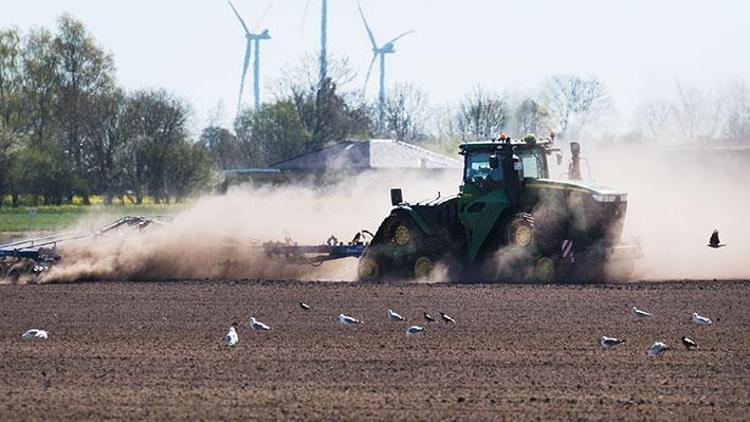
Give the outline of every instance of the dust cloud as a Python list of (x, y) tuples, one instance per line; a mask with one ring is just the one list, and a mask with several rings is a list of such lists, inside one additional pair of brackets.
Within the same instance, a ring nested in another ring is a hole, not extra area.
[[(143, 230), (123, 229), (114, 234), (67, 243), (60, 249), (63, 259), (38, 278), (40, 283), (81, 280), (166, 279), (230, 279), (261, 278), (265, 279), (356, 280), (357, 259), (351, 258), (327, 262), (317, 267), (291, 263), (279, 257), (267, 257), (262, 248), (262, 242), (291, 240), (300, 244), (321, 245), (331, 234), (346, 243), (361, 229), (374, 231), (391, 210), (389, 191), (391, 187), (403, 187), (405, 200), (415, 201), (435, 198), (440, 191), (442, 195), (457, 192), (460, 178), (460, 170), (447, 170), (429, 174), (414, 172), (369, 172), (343, 179), (331, 185), (319, 186), (313, 180), (291, 185), (269, 186), (255, 186), (247, 184), (231, 187), (226, 194), (202, 197), (194, 201), (168, 224)], [(104, 226), (107, 220), (81, 222), (79, 229)]]
[[(623, 242), (639, 244), (643, 257), (634, 261), (610, 261), (606, 266), (607, 279), (614, 281), (639, 280), (720, 279), (750, 279), (750, 227), (747, 223), (745, 215), (750, 206), (750, 186), (743, 178), (750, 173), (750, 147), (710, 145), (704, 146), (654, 146), (647, 143), (632, 145), (582, 141), (582, 148), (584, 182), (596, 186), (605, 186), (628, 194), (628, 206), (622, 237)], [(518, 264), (529, 257), (512, 246), (497, 250), (484, 272), (499, 278), (519, 277)], [(554, 155), (550, 157), (550, 176), (555, 179), (566, 179), (569, 155), (569, 143), (560, 143), (565, 158), (560, 165), (555, 163)], [(542, 198), (533, 213), (556, 214), (559, 207), (575, 208), (574, 204), (553, 203)], [(714, 250), (706, 246), (713, 229), (719, 229), (722, 241), (728, 246)]]
[[(583, 153), (590, 165), (589, 180), (627, 192), (629, 200), (623, 237), (640, 241), (644, 257), (635, 263), (635, 277), (648, 280), (667, 279), (750, 279), (750, 229), (745, 216), (750, 206), (750, 186), (744, 178), (750, 173), (750, 147), (712, 145), (700, 146), (650, 146), (646, 143), (627, 146), (599, 143), (592, 145), (583, 144)], [(728, 246), (718, 249), (706, 247), (713, 229), (719, 229), (722, 242)]]
[[(356, 280), (356, 259), (350, 258), (327, 262), (318, 267), (296, 264), (265, 256), (260, 245), (266, 241), (283, 241), (288, 238), (301, 244), (322, 244), (331, 234), (346, 242), (360, 229), (374, 231), (390, 211), (389, 188), (402, 186), (405, 200), (414, 201), (455, 194), (461, 178), (459, 169), (426, 176), (422, 173), (392, 173), (370, 172), (344, 179), (332, 185), (320, 186), (311, 181), (294, 185), (270, 186), (241, 185), (230, 188), (226, 194), (203, 197), (195, 200), (169, 224), (144, 231), (124, 230), (114, 235), (66, 243), (61, 248), (62, 260), (39, 278), (37, 283), (81, 280), (262, 278), (267, 279)], [(623, 238), (641, 243), (643, 257), (635, 263), (634, 278), (646, 280), (750, 278), (750, 228), (744, 216), (750, 207), (750, 187), (744, 179), (750, 169), (750, 148), (623, 145), (583, 142), (584, 181), (627, 192), (629, 200)], [(707, 247), (708, 237), (717, 228), (726, 247), (716, 250)], [(552, 166), (552, 177), (557, 178), (564, 173), (568, 154), (561, 167)], [(438, 281), (447, 277), (447, 270), (441, 267), (430, 281)], [(109, 221), (84, 221), (85, 228), (98, 227)]]

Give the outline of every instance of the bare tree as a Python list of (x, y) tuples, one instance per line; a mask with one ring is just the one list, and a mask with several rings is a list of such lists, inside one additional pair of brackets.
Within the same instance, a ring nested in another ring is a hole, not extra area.
[(369, 108), (359, 93), (353, 90), (347, 90), (355, 76), (346, 59), (334, 60), (329, 63), (328, 78), (322, 81), (317, 80), (316, 66), (308, 56), (297, 66), (286, 70), (276, 86), (275, 93), (277, 102), (291, 102), (305, 127), (312, 137), (308, 147), (312, 148), (319, 147), (330, 141), (339, 141), (352, 136), (369, 136), (372, 126)]
[(672, 107), (672, 112), (678, 134), (681, 139), (692, 140), (705, 140), (715, 138), (721, 125), (721, 119), (724, 109), (724, 105), (715, 92), (705, 91), (684, 82), (676, 82), (676, 97)]
[(611, 106), (611, 101), (603, 83), (595, 78), (584, 78), (574, 75), (556, 75), (547, 80), (543, 88), (542, 97), (545, 105), (549, 111), (557, 130), (558, 134), (561, 138), (575, 136), (589, 125), (597, 121)]
[(458, 113), (456, 118), (457, 122), (457, 128), (463, 140), (489, 138), (504, 130), (508, 119), (508, 109), (505, 100), (500, 96), (494, 93), (488, 91), (476, 85), (470, 94), (465, 95), (459, 104)]
[(678, 131), (683, 138), (690, 140), (696, 139), (696, 135), (702, 123), (704, 106), (703, 105), (706, 99), (703, 93), (697, 88), (691, 85), (678, 82), (676, 85), (676, 96), (675, 101), (672, 105), (672, 112)]
[(533, 99), (527, 98), (521, 102), (516, 110), (515, 115), (516, 126), (520, 134), (538, 134), (547, 129), (549, 125), (550, 114), (546, 108)]
[(436, 138), (447, 143), (458, 144), (461, 140), (461, 135), (456, 121), (457, 109), (449, 105), (442, 106), (436, 107), (430, 111), (433, 117), (431, 120), (433, 133)]
[(745, 81), (738, 80), (729, 82), (721, 89), (720, 96), (720, 101), (722, 105), (723, 119), (721, 133), (722, 136), (731, 141), (738, 142), (746, 142), (750, 141), (750, 88)]
[(385, 115), (385, 135), (400, 141), (413, 143), (422, 140), (426, 138), (425, 131), (428, 113), (427, 110), (428, 103), (426, 93), (422, 90), (414, 85), (409, 83), (395, 84), (389, 91), (389, 95), (386, 100)]
[[(306, 87), (316, 86), (320, 84), (319, 72), (318, 68), (319, 64), (319, 56), (317, 54), (307, 54), (298, 62), (292, 65), (282, 69), (280, 78), (276, 79), (272, 86), (272, 93), (277, 101), (282, 101), (289, 98), (289, 92), (294, 89), (301, 86)], [(361, 96), (361, 92), (353, 86), (356, 79), (357, 74), (352, 67), (347, 57), (328, 57), (327, 77), (330, 81), (337, 86), (340, 95), (345, 96), (348, 101), (350, 95), (357, 96)]]
[(670, 137), (670, 131), (672, 128), (672, 104), (661, 98), (652, 98), (643, 102), (637, 113), (639, 124), (645, 136), (653, 140), (662, 139)]

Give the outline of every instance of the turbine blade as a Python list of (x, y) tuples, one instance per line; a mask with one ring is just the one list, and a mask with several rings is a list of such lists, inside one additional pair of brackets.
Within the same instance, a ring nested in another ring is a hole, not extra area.
[(371, 71), (374, 64), (377, 58), (377, 53), (373, 53), (373, 57), (368, 68), (365, 81), (364, 83), (363, 92), (363, 96), (366, 92), (366, 90), (370, 75), (371, 75)]
[(361, 5), (359, 1), (357, 3), (360, 14), (366, 29), (373, 48), (373, 49), (377, 49), (378, 47), (374, 36), (367, 22), (361, 7)]
[(240, 15), (230, 0), (227, 0), (234, 13), (240, 22), (244, 29), (247, 34), (251, 33), (249, 29)]
[(256, 22), (255, 26), (256, 28), (260, 28), (263, 20), (266, 16), (270, 10), (275, 4), (276, 0), (273, 0), (267, 7), (260, 16)]
[(240, 88), (238, 106), (239, 111), (242, 100), (242, 96), (244, 91), (244, 85), (247, 71), (249, 67), (251, 52), (251, 41), (248, 40), (247, 42), (245, 54), (243, 62), (243, 67), (240, 84)]
[(310, 1), (311, 0), (307, 0), (305, 6), (302, 19), (301, 26), (301, 32), (303, 38), (304, 36), (304, 31), (306, 20), (306, 15), (307, 17)]
[(386, 44), (390, 43), (394, 43), (401, 38), (414, 32), (414, 30), (410, 30), (399, 35), (393, 39), (387, 42)]

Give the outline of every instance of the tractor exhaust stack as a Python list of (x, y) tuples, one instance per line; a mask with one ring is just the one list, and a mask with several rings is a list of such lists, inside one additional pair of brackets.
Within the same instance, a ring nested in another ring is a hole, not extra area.
[(571, 161), (569, 166), (568, 179), (571, 180), (582, 180), (581, 173), (581, 168), (580, 163), (581, 159), (580, 154), (580, 144), (577, 142), (570, 142), (571, 155), (572, 153)]

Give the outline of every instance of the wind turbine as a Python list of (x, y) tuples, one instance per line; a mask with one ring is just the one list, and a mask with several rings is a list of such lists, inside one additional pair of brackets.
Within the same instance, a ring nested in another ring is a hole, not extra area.
[(392, 39), (381, 46), (378, 45), (372, 32), (367, 22), (360, 3), (358, 2), (359, 11), (371, 42), (373, 55), (372, 59), (368, 68), (364, 89), (365, 91), (367, 86), (373, 65), (378, 57), (380, 58), (380, 82), (378, 104), (378, 131), (384, 130), (385, 88), (385, 55), (395, 53), (395, 47), (394, 43), (401, 38), (413, 32), (413, 30), (405, 32)]
[(238, 103), (238, 113), (240, 110), (244, 86), (245, 77), (249, 66), (251, 51), (254, 46), (253, 82), (254, 110), (259, 110), (260, 106), (260, 92), (259, 81), (260, 77), (259, 73), (260, 61), (259, 52), (261, 40), (267, 40), (271, 38), (268, 29), (264, 29), (261, 33), (252, 33), (230, 0), (227, 0), (234, 13), (240, 22), (245, 32), (246, 43), (247, 42), (244, 56)]

